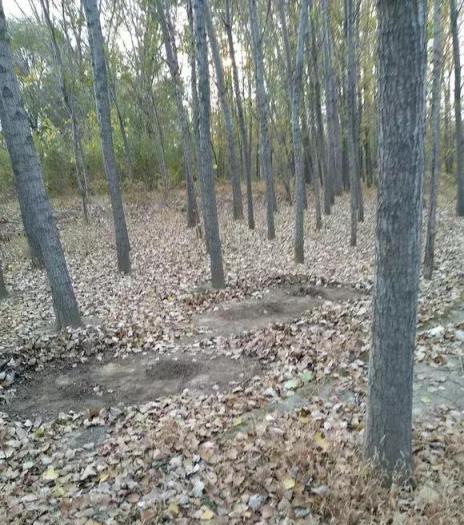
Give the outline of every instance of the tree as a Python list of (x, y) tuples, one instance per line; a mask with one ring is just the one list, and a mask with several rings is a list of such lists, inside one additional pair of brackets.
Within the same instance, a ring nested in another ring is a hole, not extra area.
[(163, 35), (167, 61), (174, 86), (177, 111), (182, 140), (183, 149), (184, 171), (186, 181), (187, 193), (187, 226), (192, 227), (196, 226), (198, 222), (198, 214), (193, 177), (193, 161), (191, 145), (191, 139), (187, 112), (184, 106), (184, 92), (182, 80), (181, 78), (173, 27), (169, 11), (165, 3), (161, 1), (156, 1), (157, 13)]
[(121, 193), (119, 176), (114, 153), (111, 120), (111, 114), (105, 54), (97, 0), (83, 0), (84, 9), (87, 22), (90, 49), (91, 53), (96, 105), (100, 128), (100, 134), (104, 164), (109, 186), (115, 231), (118, 265), (118, 270), (125, 274), (130, 273), (131, 266), (129, 252), (130, 248)]
[(222, 256), (222, 252), (216, 204), (211, 146), (210, 119), (210, 93), (208, 55), (206, 36), (206, 0), (193, 0), (194, 30), (198, 76), (199, 132), (199, 162), (202, 181), (202, 190), (203, 212), (205, 216), (205, 225), (210, 262), (212, 282), (213, 288), (223, 288), (225, 284)]
[(267, 94), (264, 81), (264, 70), (262, 44), (262, 37), (258, 17), (256, 5), (256, 0), (248, 0), (251, 38), (253, 56), (255, 68), (256, 97), (259, 123), (260, 141), (260, 158), (262, 171), (266, 184), (267, 221), (268, 235), (268, 240), (275, 239), (274, 210), (274, 187), (271, 158), (271, 148), (268, 125), (269, 119), (269, 112)]
[(413, 368), (420, 261), (420, 238), (423, 170), (424, 166), (424, 93), (426, 50), (425, 25), (426, 0), (391, 0), (387, 2), (378, 0), (377, 4), (378, 24), (378, 84), (380, 120), (379, 169), (379, 184), (376, 241), (376, 276), (372, 336), (372, 347), (370, 356), (366, 437), (366, 455), (383, 469), (387, 482), (391, 480), (396, 469), (404, 479), (408, 478), (412, 465), (412, 404)]
[(4, 299), (8, 297), (8, 292), (5, 284), (3, 272), (2, 260), (0, 258), (0, 300)]
[(460, 49), (457, 16), (456, 0), (450, 0), (450, 9), (451, 27), (453, 51), (455, 80), (454, 85), (454, 92), (456, 147), (456, 164), (457, 190), (457, 198), (456, 211), (458, 216), (464, 217), (464, 141), (462, 121), (461, 86), (461, 72)]
[(441, 64), (442, 60), (441, 25), (441, 0), (434, 0), (433, 28), (434, 33), (433, 40), (433, 61), (432, 84), (431, 125), (432, 141), (430, 191), (427, 229), (425, 249), (424, 268), (424, 276), (427, 280), (432, 278), (434, 259), (434, 245), (436, 229), (437, 193), (438, 181), (441, 163), (440, 150), (440, 90), (442, 78)]
[(23, 223), (33, 238), (46, 270), (51, 290), (58, 329), (67, 326), (78, 326), (80, 322), (80, 313), (74, 293), (65, 258), (42, 178), (41, 167), (34, 143), (28, 119), (21, 100), (18, 81), (14, 72), (14, 65), (10, 47), (2, 1), (0, 0), (0, 118), (15, 177), (15, 182)]
[(218, 94), (224, 119), (228, 147), (229, 161), (229, 174), (232, 186), (233, 208), (233, 214), (234, 220), (239, 220), (243, 219), (243, 211), (238, 154), (234, 134), (232, 117), (232, 113), (229, 105), (223, 65), (216, 34), (208, 2), (206, 2), (206, 20), (207, 32), (212, 53), (215, 68)]
[(301, 90), (304, 56), (304, 50), (306, 33), (308, 24), (308, 13), (310, 0), (302, 0), (301, 5), (298, 31), (296, 56), (293, 78), (292, 111), (292, 129), (293, 145), (295, 164), (295, 225), (294, 252), (295, 262), (300, 263), (304, 263), (304, 210), (305, 198), (304, 164), (303, 157), (300, 118), (300, 110)]
[(241, 143), (242, 163), (244, 167), (247, 192), (247, 213), (248, 227), (253, 230), (255, 226), (254, 217), (251, 171), (251, 156), (248, 147), (248, 142), (246, 126), (241, 94), (233, 40), (232, 27), (232, 23), (231, 0), (226, 0), (226, 11), (225, 26), (227, 34), (229, 53), (231, 60), (233, 83), (238, 118)]

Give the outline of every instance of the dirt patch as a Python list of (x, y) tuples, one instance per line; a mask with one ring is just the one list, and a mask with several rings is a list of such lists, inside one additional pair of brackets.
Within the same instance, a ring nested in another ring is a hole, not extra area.
[(349, 287), (333, 287), (298, 285), (286, 285), (266, 289), (261, 297), (248, 299), (242, 301), (226, 303), (216, 310), (198, 315), (194, 320), (198, 327), (213, 336), (224, 336), (237, 335), (241, 333), (260, 329), (276, 322), (289, 322), (299, 317), (306, 311), (321, 305), (326, 301), (337, 303), (359, 299), (364, 296), (359, 292)]
[(119, 404), (139, 404), (180, 393), (187, 388), (194, 393), (210, 392), (217, 389), (224, 390), (239, 383), (243, 383), (261, 372), (261, 368), (257, 361), (248, 358), (232, 359), (221, 356), (216, 357), (206, 354), (198, 354), (194, 356), (175, 356), (158, 359), (151, 355), (138, 354), (125, 359), (113, 360), (103, 364), (95, 360), (66, 370), (53, 370), (33, 381), (18, 385), (17, 394), (8, 405), (1, 407), (4, 411), (18, 416), (31, 418), (39, 415), (46, 418), (52, 418), (63, 412), (73, 411), (78, 412), (112, 406)]

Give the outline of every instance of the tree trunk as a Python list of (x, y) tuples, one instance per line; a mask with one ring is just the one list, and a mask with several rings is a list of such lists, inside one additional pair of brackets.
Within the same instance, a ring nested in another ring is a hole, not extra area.
[(233, 214), (234, 220), (239, 220), (243, 219), (243, 210), (238, 153), (235, 140), (233, 126), (232, 113), (229, 105), (227, 89), (221, 55), (215, 29), (213, 23), (210, 9), (207, 1), (206, 4), (206, 19), (207, 31), (215, 68), (218, 94), (223, 114), (228, 147), (229, 165), (228, 169), (232, 187), (233, 207)]
[(0, 300), (4, 299), (8, 297), (8, 294), (4, 279), (2, 261), (0, 258)]
[(304, 263), (304, 223), (305, 193), (304, 168), (301, 133), (300, 114), (301, 89), (304, 57), (304, 51), (305, 39), (308, 22), (309, 0), (302, 0), (299, 21), (295, 66), (294, 71), (292, 101), (292, 129), (293, 145), (295, 164), (295, 212), (294, 255), (296, 263)]
[(451, 100), (450, 102), (451, 94), (451, 70), (450, 72), (447, 81), (445, 84), (444, 101), (444, 139), (443, 143), (446, 145), (445, 154), (445, 170), (448, 175), (453, 172), (454, 163), (453, 152), (453, 140), (450, 123), (451, 117)]
[(199, 162), (202, 180), (202, 196), (208, 239), (207, 243), (209, 250), (211, 267), (212, 287), (217, 288), (225, 288), (225, 282), (222, 258), (222, 252), (217, 212), (211, 149), (210, 118), (210, 86), (207, 43), (206, 38), (206, 0), (193, 0), (194, 28), (198, 74), (199, 120), (200, 157)]
[(432, 84), (431, 125), (432, 140), (431, 155), (431, 172), (429, 206), (428, 219), (425, 249), (424, 270), (424, 276), (427, 280), (432, 278), (434, 259), (434, 248), (436, 229), (437, 193), (441, 162), (440, 155), (440, 93), (442, 74), (441, 66), (442, 60), (441, 27), (441, 0), (434, 0), (433, 28), (434, 33), (433, 40), (433, 61)]
[(91, 54), (94, 79), (94, 87), (97, 113), (100, 126), (100, 134), (104, 164), (109, 186), (115, 231), (118, 263), (118, 270), (126, 274), (130, 273), (131, 266), (129, 253), (130, 247), (120, 186), (120, 181), (114, 153), (108, 85), (106, 63), (97, 0), (83, 0), (84, 7), (87, 24)]
[(372, 347), (370, 356), (366, 437), (366, 453), (383, 471), (387, 484), (390, 480), (397, 469), (403, 481), (408, 479), (412, 466), (412, 416), (413, 368), (420, 261), (420, 243), (423, 169), (424, 165), (424, 96), (426, 52), (425, 24), (426, 20), (426, 0), (379, 1), (377, 2), (378, 24), (378, 84), (380, 114), (379, 183), (376, 241), (376, 282), (374, 300)]
[(14, 66), (2, 3), (0, 0), (0, 116), (2, 128), (11, 160), (15, 178), (16, 190), (25, 227), (31, 228), (30, 232), (36, 242), (46, 269), (52, 295), (58, 330), (65, 326), (78, 326), (80, 322), (80, 314), (60, 241), (44, 185), (38, 156), (34, 144), (27, 116), (21, 100), (18, 81), (14, 73)]
[(199, 219), (198, 214), (193, 177), (193, 162), (191, 146), (191, 139), (187, 112), (184, 106), (184, 91), (179, 67), (176, 43), (175, 44), (174, 30), (168, 8), (165, 2), (156, 1), (159, 22), (162, 30), (167, 60), (174, 87), (177, 112), (183, 147), (184, 173), (186, 182), (187, 194), (187, 227), (195, 227), (198, 223)]
[(353, 32), (354, 26), (354, 17), (353, 0), (345, 0), (346, 38), (346, 86), (345, 90), (346, 108), (346, 135), (348, 166), (350, 185), (350, 204), (351, 218), (350, 241), (350, 246), (356, 246), (357, 240), (358, 204), (359, 189), (358, 186), (359, 179), (356, 155), (355, 129), (356, 125), (355, 109), (356, 99), (356, 80), (355, 61), (354, 38)]
[(324, 199), (324, 210), (326, 214), (330, 214), (330, 203), (333, 202), (333, 193), (340, 195), (342, 191), (342, 148), (340, 126), (338, 111), (337, 91), (335, 73), (333, 68), (332, 45), (332, 41), (330, 27), (330, 18), (328, 0), (322, 0), (323, 20), (323, 42), (324, 64), (324, 77), (325, 81), (328, 141), (328, 168), (329, 166), (327, 181), (325, 185), (325, 192), (328, 192)]
[(456, 137), (456, 166), (457, 188), (457, 199), (456, 210), (458, 216), (464, 217), (464, 140), (462, 122), (461, 93), (461, 70), (459, 40), (457, 17), (456, 0), (450, 0), (450, 9), (451, 27), (453, 50), (455, 79), (454, 86), (454, 93)]
[(248, 225), (250, 229), (254, 229), (255, 226), (254, 217), (251, 172), (251, 156), (248, 147), (248, 141), (242, 102), (240, 90), (238, 72), (236, 63), (235, 52), (233, 41), (232, 26), (232, 16), (230, 2), (232, 0), (226, 0), (226, 21), (225, 23), (228, 41), (229, 53), (231, 60), (233, 79), (233, 84), (237, 109), (241, 142), (241, 148), (247, 191), (247, 213)]
[(273, 177), (271, 159), (271, 147), (268, 128), (269, 114), (268, 100), (264, 80), (264, 70), (262, 46), (262, 38), (258, 18), (256, 4), (256, 0), (248, 0), (250, 27), (252, 46), (252, 50), (255, 67), (256, 94), (260, 134), (260, 157), (262, 170), (266, 185), (267, 223), (268, 237), (269, 241), (275, 238), (274, 212), (274, 204), (275, 198)]

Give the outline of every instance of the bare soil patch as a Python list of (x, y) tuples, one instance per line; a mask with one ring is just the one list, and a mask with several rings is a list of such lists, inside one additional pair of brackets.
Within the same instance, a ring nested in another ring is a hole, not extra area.
[(128, 358), (112, 360), (104, 364), (95, 360), (72, 368), (50, 371), (36, 380), (18, 385), (17, 394), (8, 405), (1, 408), (6, 412), (23, 417), (41, 416), (47, 419), (71, 411), (79, 412), (124, 404), (141, 404), (163, 397), (168, 397), (188, 389), (193, 393), (206, 393), (215, 390), (226, 390), (259, 374), (261, 369), (257, 361), (248, 358), (232, 359), (222, 356), (213, 357), (207, 354), (203, 354), (165, 357), (157, 359), (152, 355), (137, 354)]

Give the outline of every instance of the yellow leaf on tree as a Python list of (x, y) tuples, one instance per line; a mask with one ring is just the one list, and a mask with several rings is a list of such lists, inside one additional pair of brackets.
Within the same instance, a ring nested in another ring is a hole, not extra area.
[(294, 488), (295, 486), (295, 480), (292, 478), (288, 477), (283, 480), (283, 485), (286, 490), (290, 490)]

